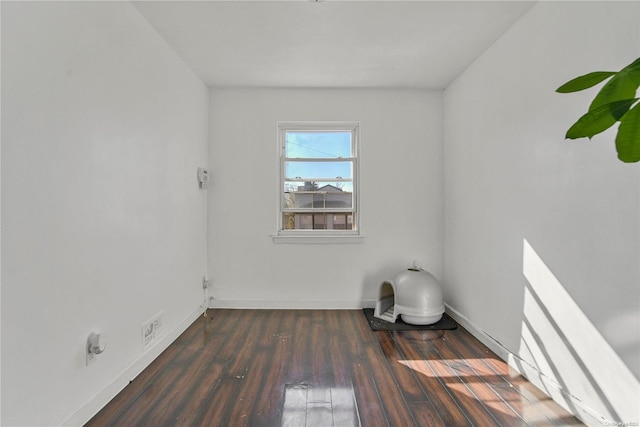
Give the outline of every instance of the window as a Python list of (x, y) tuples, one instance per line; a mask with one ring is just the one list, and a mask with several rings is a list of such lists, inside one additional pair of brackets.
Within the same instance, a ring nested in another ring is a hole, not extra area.
[(280, 149), (279, 236), (339, 236), (358, 235), (357, 205), (358, 123), (297, 123), (279, 123), (278, 128)]

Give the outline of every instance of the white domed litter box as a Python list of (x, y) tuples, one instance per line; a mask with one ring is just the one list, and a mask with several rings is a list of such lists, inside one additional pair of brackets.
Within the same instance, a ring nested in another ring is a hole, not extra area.
[(399, 314), (404, 322), (415, 325), (428, 325), (438, 322), (442, 317), (445, 310), (443, 300), (442, 291), (439, 283), (435, 277), (427, 271), (417, 268), (410, 268), (397, 274), (392, 281), (386, 281), (382, 283), (379, 292), (379, 297), (375, 307), (374, 316), (387, 322), (395, 323)]

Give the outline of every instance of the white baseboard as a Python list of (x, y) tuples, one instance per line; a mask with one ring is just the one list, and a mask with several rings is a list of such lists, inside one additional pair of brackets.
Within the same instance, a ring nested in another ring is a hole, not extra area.
[(164, 335), (161, 339), (142, 354), (142, 356), (128, 367), (109, 384), (92, 398), (84, 405), (64, 421), (61, 425), (66, 426), (83, 426), (121, 391), (129, 384), (129, 382), (144, 370), (148, 366), (196, 320), (204, 312), (201, 304), (194, 311), (187, 316), (178, 324)]
[(375, 307), (376, 300), (354, 300), (350, 301), (340, 300), (308, 300), (304, 301), (298, 300), (225, 300), (211, 299), (209, 303), (209, 308), (228, 309), (317, 309), (321, 310), (326, 309), (352, 309), (371, 308)]
[(585, 424), (592, 427), (618, 425), (614, 422), (608, 420), (604, 417), (585, 405), (580, 399), (570, 393), (559, 384), (509, 350), (467, 318), (449, 305), (445, 304), (446, 312), (460, 325), (491, 350), (512, 368), (519, 373), (562, 407)]
[(448, 304), (445, 304), (446, 313), (465, 329), (469, 332), (483, 344), (499, 356), (504, 361), (508, 362), (510, 353), (506, 348), (483, 331), (467, 318)]

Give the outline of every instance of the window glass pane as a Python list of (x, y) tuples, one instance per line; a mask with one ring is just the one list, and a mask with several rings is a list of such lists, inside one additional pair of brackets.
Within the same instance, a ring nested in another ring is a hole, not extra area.
[(324, 131), (320, 132), (304, 131), (287, 131), (285, 138), (285, 156), (292, 158), (347, 158), (352, 156), (351, 131)]
[(285, 175), (286, 179), (313, 179), (333, 179), (337, 178), (350, 179), (352, 178), (352, 164), (350, 161), (340, 162), (316, 162), (294, 161), (287, 161), (285, 164)]
[(336, 214), (338, 215), (333, 215), (333, 228), (336, 229), (346, 229), (346, 222), (347, 224), (346, 218), (347, 214)]
[(307, 230), (312, 229), (321, 230), (325, 229), (330, 230), (353, 230), (353, 213), (310, 213), (288, 212), (283, 214), (283, 230)]
[(285, 181), (284, 186), (284, 193), (310, 191), (318, 191), (332, 193), (353, 193), (353, 183), (348, 181), (346, 182), (342, 181), (324, 182), (308, 181), (304, 182), (298, 181)]
[[(351, 191), (342, 190), (337, 186), (327, 183), (320, 184), (311, 182), (305, 183), (285, 183), (285, 190), (283, 204), (283, 208), (319, 208), (323, 209), (330, 208), (346, 208), (351, 209), (353, 206), (353, 195)], [(332, 183), (339, 185), (352, 183)], [(293, 184), (302, 184), (297, 186)]]
[(291, 230), (295, 229), (295, 213), (285, 212), (287, 213), (283, 213), (283, 229), (286, 230)]
[(313, 221), (313, 215), (311, 214), (297, 214), (295, 218), (295, 221), (296, 229), (312, 229)]
[(324, 229), (326, 228), (325, 223), (325, 214), (320, 214), (316, 213), (315, 215), (314, 213), (314, 221), (313, 228), (316, 229)]

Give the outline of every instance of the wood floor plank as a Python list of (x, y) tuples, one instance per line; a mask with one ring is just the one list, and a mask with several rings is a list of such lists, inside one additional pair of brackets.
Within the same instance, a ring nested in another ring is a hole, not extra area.
[(307, 413), (307, 405), (308, 385), (286, 385), (285, 390), (283, 408), (281, 427), (298, 427), (306, 425)]
[(282, 416), (282, 403), (285, 390), (286, 377), (291, 353), (293, 329), (295, 322), (295, 318), (292, 311), (278, 311), (279, 317), (277, 328), (276, 326), (272, 334), (272, 345), (264, 349), (272, 354), (270, 364), (266, 369), (262, 392), (260, 397), (255, 405), (252, 424), (257, 425), (259, 423), (270, 426), (277, 426)]
[(538, 412), (543, 413), (552, 425), (565, 427), (570, 426), (580, 426), (585, 425), (575, 417), (563, 409), (559, 404), (555, 402), (530, 383), (526, 381), (523, 377), (521, 382), (519, 380), (512, 390), (517, 390), (520, 396), (528, 402), (525, 409), (528, 412), (534, 409)]
[(423, 391), (410, 368), (402, 363), (403, 355), (398, 349), (390, 333), (385, 332), (377, 335), (381, 349), (386, 358), (392, 372), (406, 401), (410, 401), (414, 400), (421, 401), (425, 400), (425, 395)]
[(333, 426), (333, 418), (332, 409), (330, 403), (314, 403), (312, 402), (307, 404), (306, 425), (308, 427), (322, 427)]
[(331, 392), (333, 421), (334, 427), (355, 427), (360, 425), (354, 393), (352, 386), (348, 388), (342, 387), (331, 388)]
[(390, 426), (385, 415), (371, 371), (367, 365), (363, 363), (356, 363), (352, 366), (354, 390), (358, 410), (363, 427), (377, 427)]
[(266, 375), (271, 357), (266, 351), (262, 350), (254, 353), (245, 373), (240, 380), (238, 384), (238, 390), (234, 400), (229, 408), (229, 417), (237, 427), (247, 426), (252, 418), (260, 419), (261, 414), (254, 412), (256, 404), (262, 396), (263, 386), (263, 381)]
[[(502, 375), (489, 366), (498, 360), (497, 356), (485, 348), (479, 347), (479, 352), (470, 351), (470, 347), (464, 343), (464, 339), (449, 340), (448, 344), (462, 359), (464, 363), (472, 368), (482, 379), (522, 419), (528, 424), (543, 427), (551, 426), (555, 425), (544, 413), (539, 411), (526, 399), (519, 393), (515, 389), (511, 383)], [(506, 367), (506, 362), (500, 361), (501, 365)], [(464, 337), (464, 332), (458, 335)], [(521, 376), (520, 380), (525, 380)], [(498, 366), (498, 362), (494, 365)]]
[(168, 364), (163, 370), (144, 390), (126, 409), (119, 413), (117, 418), (110, 424), (106, 424), (115, 426), (120, 425), (145, 425), (147, 414), (154, 411), (163, 412), (162, 408), (158, 405), (163, 398), (172, 388), (173, 385), (184, 371), (184, 367), (176, 364)]
[(463, 426), (562, 425), (581, 425), (578, 421), (523, 378), (509, 370), (508, 366), (462, 328), (452, 331), (372, 332), (361, 310), (210, 310), (207, 317), (200, 317), (153, 362), (86, 425), (91, 427), (112, 426), (287, 426), (356, 427)]
[(201, 375), (200, 381), (193, 387), (189, 393), (185, 393), (186, 398), (183, 404), (175, 414), (175, 420), (174, 425), (179, 426), (190, 426), (201, 425), (205, 421), (203, 418), (203, 408), (207, 407), (210, 403), (224, 374), (225, 366), (217, 362), (212, 362)]
[(527, 426), (527, 424), (500, 396), (470, 365), (466, 363), (465, 359), (453, 349), (456, 339), (449, 339), (447, 340), (437, 340), (433, 344), (440, 357), (448, 366), (451, 372), (457, 376), (475, 398), (496, 421), (499, 425), (508, 426)]
[(327, 387), (333, 385), (333, 369), (329, 355), (329, 336), (326, 332), (321, 319), (322, 312), (318, 311), (311, 311), (310, 342), (310, 363), (312, 374), (309, 382), (314, 385)]
[(184, 364), (174, 364), (180, 367), (180, 375), (172, 381), (171, 385), (157, 402), (143, 415), (143, 419), (151, 425), (158, 426), (170, 426), (175, 425), (175, 419), (179, 416), (180, 408), (188, 399), (192, 399), (193, 395), (198, 393), (194, 389), (198, 386), (203, 372), (207, 372), (213, 363), (211, 359), (207, 357), (195, 357), (191, 361)]
[(290, 361), (290, 366), (287, 373), (286, 380), (286, 384), (306, 384), (312, 378), (312, 370), (310, 364), (310, 360), (311, 342), (309, 330), (311, 326), (311, 318), (305, 313), (298, 312), (297, 315), (298, 318), (295, 325), (292, 340), (292, 347)]
[(201, 427), (222, 426), (229, 426), (236, 425), (236, 420), (231, 419), (229, 413), (229, 409), (234, 403), (237, 395), (241, 380), (236, 378), (226, 377), (219, 382), (207, 405), (200, 408), (201, 414), (199, 417), (199, 421), (196, 425)]
[(340, 388), (352, 388), (352, 374), (350, 370), (350, 361), (352, 358), (348, 351), (345, 351), (345, 343), (353, 338), (355, 331), (348, 317), (349, 311), (329, 311), (329, 321), (333, 323), (329, 331), (328, 344), (328, 350), (329, 364), (331, 368), (333, 379), (332, 386)]
[[(467, 331), (461, 328), (458, 341), (463, 348), (467, 348), (471, 354), (478, 358), (491, 370), (503, 378), (510, 390), (512, 406), (519, 402), (522, 406), (520, 413), (534, 419), (539, 419), (539, 412), (547, 419), (540, 424), (549, 424), (558, 426), (583, 425), (580, 421), (568, 413), (555, 402), (529, 382), (495, 354), (476, 339)], [(521, 399), (514, 398), (512, 391), (517, 391)], [(498, 384), (493, 384), (494, 388), (503, 393), (503, 389), (498, 389)]]
[(341, 336), (333, 336), (329, 338), (329, 347), (328, 347), (330, 362), (329, 362), (332, 367), (333, 380), (332, 387), (351, 388), (352, 386), (352, 374), (350, 370), (350, 359), (344, 351), (342, 343), (343, 341)]
[(426, 343), (419, 338), (411, 334), (399, 334), (397, 342), (398, 347), (402, 351), (406, 365), (415, 372), (416, 379), (418, 380), (430, 401), (440, 417), (447, 426), (468, 426), (473, 425), (466, 412), (461, 409), (457, 400), (453, 398), (451, 392), (433, 373), (426, 363), (422, 355), (424, 351), (419, 352), (416, 348), (422, 348)]
[(229, 362), (228, 373), (229, 377), (240, 379), (244, 379), (257, 348), (257, 343), (259, 338), (263, 332), (261, 328), (265, 325), (259, 321), (259, 317), (254, 313), (253, 322), (247, 322), (239, 326), (239, 330), (235, 338), (237, 345), (228, 347), (233, 348), (233, 354), (222, 349), (221, 358)]
[(442, 420), (430, 401), (409, 401), (408, 404), (418, 426), (441, 427), (448, 427)]
[(371, 368), (374, 381), (378, 390), (379, 394), (383, 396), (381, 400), (387, 418), (391, 426), (407, 426), (414, 425), (414, 421), (396, 381), (392, 374), (387, 360), (380, 348), (372, 347), (366, 348), (367, 361)]
[[(355, 315), (349, 316), (344, 319), (345, 325), (343, 329), (343, 335), (345, 339), (344, 345), (344, 349), (350, 358), (354, 359), (362, 356), (364, 352), (364, 347), (366, 344), (367, 338), (376, 339), (366, 322), (365, 322), (363, 326), (358, 312)], [(366, 329), (362, 329), (364, 325)], [(351, 311), (352, 314), (355, 311)], [(363, 335), (364, 332), (367, 335)]]
[(467, 386), (448, 365), (445, 361), (438, 359), (432, 359), (426, 358), (424, 362), (442, 385), (447, 388), (460, 407), (466, 412), (468, 418), (473, 420), (483, 426), (500, 426), (496, 419), (489, 413), (484, 406)]

